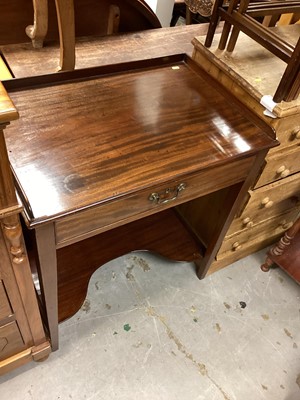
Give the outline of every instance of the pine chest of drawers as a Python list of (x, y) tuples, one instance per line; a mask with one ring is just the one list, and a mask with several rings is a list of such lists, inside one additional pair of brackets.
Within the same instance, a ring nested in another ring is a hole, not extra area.
[[(193, 58), (199, 64), (222, 85), (230, 89), (237, 99), (248, 108), (254, 111), (257, 116), (273, 128), (280, 145), (270, 150), (265, 160), (265, 165), (258, 176), (255, 184), (246, 197), (242, 207), (230, 226), (210, 271), (215, 271), (249, 254), (273, 243), (290, 227), (300, 211), (300, 98), (290, 102), (282, 102), (276, 105), (272, 112), (274, 117), (265, 115), (265, 108), (261, 103), (261, 98), (265, 95), (273, 95), (281, 75), (285, 68), (285, 64), (241, 32), (233, 54), (217, 50), (220, 35), (216, 35), (212, 46), (209, 50), (203, 46), (205, 37), (197, 37), (193, 40), (194, 48)], [(284, 31), (284, 36), (288, 35), (291, 41), (298, 39), (300, 32), (300, 25), (276, 28)], [(218, 194), (218, 198), (211, 198), (205, 202), (219, 203), (222, 208), (222, 199)], [(203, 235), (209, 235), (209, 229), (203, 228)], [(211, 217), (211, 223), (217, 217), (215, 212)]]

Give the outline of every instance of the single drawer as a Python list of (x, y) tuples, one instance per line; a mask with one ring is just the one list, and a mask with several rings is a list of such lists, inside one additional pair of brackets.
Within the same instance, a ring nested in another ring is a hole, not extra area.
[(197, 174), (186, 176), (179, 180), (159, 185), (132, 195), (99, 205), (74, 214), (57, 221), (55, 225), (56, 233), (56, 243), (59, 248), (113, 228), (132, 221), (177, 205), (244, 180), (253, 163), (254, 157), (235, 161), (229, 165), (225, 165), (202, 171)]
[(25, 346), (17, 324), (14, 320), (13, 322), (9, 323), (2, 327), (0, 327), (0, 361), (1, 361), (25, 349)]
[(11, 315), (12, 314), (12, 310), (4, 287), (3, 281), (0, 280), (0, 323), (1, 325), (1, 320)]
[[(267, 184), (284, 178), (300, 171), (300, 146), (293, 146), (287, 148), (282, 152), (277, 152), (273, 153), (271, 149), (266, 159), (267, 163), (260, 177), (255, 186), (257, 188)], [(300, 145), (300, 140), (298, 144)]]
[(287, 147), (296, 145), (300, 146), (300, 115), (296, 114), (287, 117), (281, 118), (274, 121), (274, 126), (276, 133), (277, 138), (281, 145), (271, 150), (273, 152), (280, 152)]
[(247, 247), (252, 246), (256, 243), (264, 242), (269, 239), (276, 238), (284, 232), (290, 227), (291, 227), (296, 218), (298, 214), (298, 210), (293, 210), (289, 212), (279, 215), (274, 218), (271, 218), (262, 222), (251, 229), (244, 230), (230, 236), (226, 236), (218, 252), (217, 256), (217, 260), (222, 259), (236, 253), (238, 260), (238, 253), (244, 251)]

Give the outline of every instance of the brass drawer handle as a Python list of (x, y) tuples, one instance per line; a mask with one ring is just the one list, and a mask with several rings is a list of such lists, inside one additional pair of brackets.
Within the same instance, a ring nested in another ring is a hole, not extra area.
[[(148, 200), (157, 204), (165, 204), (172, 201), (176, 200), (180, 192), (184, 190), (186, 188), (186, 184), (184, 183), (180, 183), (177, 187), (171, 188), (166, 188), (164, 192), (158, 193), (155, 192), (150, 194), (148, 198)], [(172, 196), (173, 192), (175, 194)], [(171, 196), (173, 197), (168, 197)]]

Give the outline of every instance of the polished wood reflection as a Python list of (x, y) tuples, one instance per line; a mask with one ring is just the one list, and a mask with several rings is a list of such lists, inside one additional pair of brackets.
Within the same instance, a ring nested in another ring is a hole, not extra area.
[[(209, 82), (206, 77), (199, 74), (195, 65), (189, 60), (180, 60), (152, 69), (135, 70), (114, 75), (109, 74), (86, 80), (80, 79), (60, 85), (52, 85), (20, 90), (11, 90), (10, 94), (22, 118), (8, 128), (6, 137), (11, 161), (21, 189), (25, 192), (31, 208), (27, 210), (30, 224), (75, 212), (88, 206), (95, 205), (162, 183), (226, 161), (254, 153), (265, 141), (265, 133), (250, 122), (238, 110), (232, 101), (230, 105)], [(39, 84), (41, 79), (35, 78), (29, 84)]]

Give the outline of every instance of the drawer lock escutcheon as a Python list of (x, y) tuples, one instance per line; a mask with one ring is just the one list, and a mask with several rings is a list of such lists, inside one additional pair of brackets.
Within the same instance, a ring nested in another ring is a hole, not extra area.
[(179, 185), (173, 188), (166, 188), (164, 192), (156, 193), (157, 192), (151, 193), (148, 198), (148, 200), (157, 204), (165, 204), (173, 201), (176, 200), (180, 192), (186, 189), (186, 184), (184, 183), (180, 183)]

